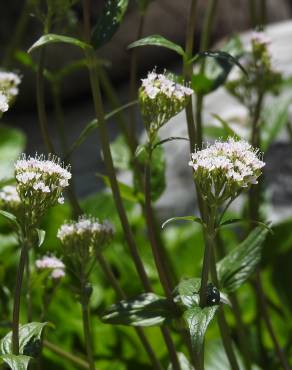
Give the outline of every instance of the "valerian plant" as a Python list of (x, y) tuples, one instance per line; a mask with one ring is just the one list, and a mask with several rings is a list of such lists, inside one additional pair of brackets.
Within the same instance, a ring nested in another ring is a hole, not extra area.
[[(113, 38), (124, 18), (129, 4), (127, 0), (105, 0), (96, 18), (89, 0), (32, 0), (27, 3), (12, 44), (18, 46), (30, 12), (40, 20), (43, 34), (30, 47), (28, 53), (17, 51), (16, 59), (36, 74), (37, 111), (41, 133), (48, 154), (11, 156), (14, 172), (13, 178), (0, 178), (0, 226), (17, 253), (4, 246), (3, 252), (8, 265), (7, 271), (18, 271), (8, 275), (0, 263), (0, 300), (3, 305), (3, 336), (0, 346), (1, 360), (13, 370), (59, 367), (65, 368), (110, 369), (201, 370), (224, 369), (289, 369), (290, 342), (273, 328), (284, 317), (287, 323), (291, 313), (283, 307), (281, 300), (272, 289), (272, 281), (263, 271), (262, 256), (270, 244), (275, 245), (270, 224), (262, 210), (265, 159), (263, 155), (287, 120), (290, 101), (285, 101), (284, 109), (270, 126), (265, 100), (267, 95), (280, 96), (286, 79), (274, 67), (269, 48), (271, 40), (262, 32), (254, 32), (247, 48), (234, 36), (219, 50), (209, 50), (210, 38), (218, 1), (208, 0), (198, 52), (194, 52), (194, 38), (198, 2), (192, 0), (187, 24), (185, 48), (160, 35), (142, 36), (145, 16), (153, 1), (137, 0), (135, 4), (140, 17), (136, 40), (129, 45), (131, 63), (129, 101), (122, 106), (109, 77), (108, 61), (99, 58), (99, 50)], [(184, 141), (189, 142), (189, 160), (179, 164), (190, 171), (198, 204), (191, 215), (176, 217), (175, 213), (161, 225), (155, 206), (167, 186), (165, 145), (179, 145)], [(95, 117), (82, 129), (75, 142), (70, 143), (61, 102), (63, 81), (81, 67), (88, 72)], [(98, 175), (112, 192), (100, 191), (97, 196), (84, 201), (77, 197), (74, 187), (74, 161), (71, 156), (94, 130), (98, 131), (105, 173)], [(247, 127), (251, 130), (249, 140), (244, 139), (221, 117), (214, 115), (222, 127), (215, 135), (215, 141), (208, 140), (206, 134), (216, 127), (206, 127), (203, 116), (205, 98), (223, 85), (248, 111)], [(138, 83), (139, 48), (145, 46), (165, 47), (181, 58), (181, 72), (152, 70)], [(2, 69), (0, 73), (0, 118), (15, 103), (21, 80), (20, 74)], [(50, 68), (45, 50), (53, 51), (56, 44), (79, 49), (82, 58), (55, 69)], [(61, 150), (60, 156), (48, 126), (45, 80), (51, 88)], [(188, 137), (161, 137), (165, 125), (174, 117), (185, 112)], [(82, 21), (75, 31), (80, 33), (80, 37), (58, 30), (74, 12), (82, 14)], [(114, 143), (110, 142), (108, 120), (113, 117), (120, 123), (121, 134)], [(132, 185), (119, 182), (118, 172), (120, 168), (132, 172)], [(241, 214), (234, 215), (231, 206), (235, 200), (244, 202), (248, 197), (248, 205)], [(138, 107), (146, 133), (142, 143), (136, 133)], [(107, 113), (104, 96), (109, 100), (114, 109)], [(255, 301), (258, 307), (255, 320), (250, 319), (256, 309), (249, 309)], [(10, 62), (14, 51), (8, 48), (5, 60)], [(175, 226), (175, 221), (187, 221), (186, 225)], [(280, 252), (284, 255), (287, 251), (288, 241)], [(0, 153), (6, 142), (0, 138)], [(116, 229), (108, 222), (106, 218), (112, 219)]]

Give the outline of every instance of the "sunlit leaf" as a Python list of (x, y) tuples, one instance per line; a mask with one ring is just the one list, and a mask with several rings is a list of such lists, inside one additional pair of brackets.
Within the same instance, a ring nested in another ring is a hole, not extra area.
[(162, 228), (163, 228), (169, 224), (175, 221), (188, 221), (195, 222), (201, 224), (204, 222), (201, 219), (201, 218), (193, 216), (180, 216), (178, 217), (173, 217), (167, 220), (162, 224)]
[(46, 45), (50, 44), (63, 43), (71, 45), (76, 46), (84, 50), (90, 49), (91, 47), (90, 45), (83, 42), (78, 39), (67, 36), (55, 34), (47, 34), (42, 36), (29, 48), (28, 53), (30, 53), (35, 50)]
[(146, 46), (157, 46), (166, 48), (174, 51), (180, 55), (183, 56), (185, 55), (184, 51), (182, 47), (159, 35), (151, 35), (136, 41), (132, 43), (127, 47), (130, 49), (135, 47)]
[(38, 237), (38, 247), (40, 247), (43, 243), (45, 239), (46, 231), (41, 229), (36, 229)]
[(96, 22), (95, 26), (93, 30), (91, 42), (95, 49), (99, 48), (109, 41), (117, 31), (127, 9), (128, 5), (128, 0), (106, 0), (104, 6), (103, 10)]
[[(46, 322), (42, 323), (38, 322), (32, 322), (27, 324), (19, 326), (19, 354), (31, 356), (31, 354), (34, 350), (34, 346), (39, 346), (42, 332), (45, 326), (49, 324)], [(0, 349), (2, 354), (12, 354), (12, 332), (9, 332), (1, 341), (0, 345)]]
[[(194, 368), (187, 358), (182, 352), (179, 352), (177, 353), (180, 366), (181, 370), (195, 370)], [(167, 370), (173, 370), (173, 366), (174, 365), (170, 364)]]
[(29, 362), (31, 359), (31, 357), (23, 355), (3, 354), (5, 355), (1, 355), (0, 358), (9, 366), (11, 370), (27, 370), (28, 368)]
[(219, 280), (221, 288), (228, 292), (232, 292), (239, 288), (253, 273), (260, 262), (262, 245), (269, 231), (265, 228), (260, 226), (252, 230), (245, 240), (227, 254), (222, 260), (217, 263), (217, 268)]
[(171, 305), (168, 300), (153, 293), (144, 293), (134, 298), (118, 302), (120, 303), (115, 304), (108, 308), (102, 318), (104, 322), (112, 324), (137, 326), (155, 326), (164, 324), (168, 322), (176, 316), (173, 312)]

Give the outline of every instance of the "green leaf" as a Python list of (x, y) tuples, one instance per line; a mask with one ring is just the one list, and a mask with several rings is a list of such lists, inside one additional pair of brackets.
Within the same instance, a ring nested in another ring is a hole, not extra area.
[(262, 226), (258, 226), (248, 235), (246, 239), (230, 252), (223, 259), (217, 263), (217, 268), (220, 285), (226, 292), (232, 292), (239, 288), (251, 275), (254, 272), (260, 261), (262, 245), (267, 235), (268, 230)]
[(240, 136), (236, 134), (234, 130), (230, 127), (227, 121), (226, 121), (218, 115), (216, 114), (212, 114), (213, 117), (218, 120), (218, 121), (222, 126), (226, 132), (228, 136), (230, 136), (238, 140), (242, 139), (241, 138)]
[(9, 178), (14, 177), (14, 163), (20, 155), (24, 150), (26, 141), (24, 134), (20, 130), (1, 124), (0, 127), (0, 164), (1, 162), (0, 171), (0, 180)]
[(0, 210), (0, 214), (10, 221), (14, 223), (17, 223), (18, 225), (17, 220), (16, 216), (11, 213), (8, 212), (3, 210)]
[(237, 59), (227, 52), (220, 50), (222, 51), (205, 51), (198, 53), (198, 56), (201, 57), (207, 57), (214, 58), (220, 63), (228, 63), (229, 66), (235, 65), (240, 68), (245, 75), (248, 76), (248, 74), (244, 67), (241, 65)]
[(225, 226), (236, 223), (240, 222), (244, 222), (247, 220), (239, 218), (235, 218), (233, 219), (228, 219), (222, 222), (221, 221), (220, 227)]
[(289, 120), (289, 108), (292, 102), (292, 95), (290, 94), (286, 97), (281, 97), (277, 99), (273, 102), (269, 104), (263, 109), (261, 118), (263, 123), (261, 126), (262, 133), (261, 146), (263, 151), (267, 151), (267, 150), (271, 144), (277, 137), (283, 128)]
[(171, 305), (168, 300), (153, 293), (144, 293), (134, 298), (120, 301), (119, 303), (115, 304), (108, 308), (102, 318), (103, 321), (110, 324), (137, 326), (145, 326), (143, 327), (162, 325), (167, 323), (176, 316), (173, 312)]
[[(65, 158), (68, 158), (73, 152), (75, 150), (82, 144), (91, 133), (94, 130), (98, 128), (98, 123), (96, 119), (93, 119), (88, 123), (82, 131), (78, 138), (76, 140), (72, 145), (66, 154)], [(137, 104), (137, 101), (132, 101), (106, 114), (104, 118), (107, 120), (113, 117), (118, 114), (122, 111)]]
[(120, 135), (116, 137), (116, 138), (110, 145), (114, 166), (116, 169), (123, 170), (128, 170), (130, 167), (131, 155), (130, 150), (126, 142), (124, 135)]
[(142, 46), (157, 46), (166, 48), (174, 51), (180, 55), (184, 57), (185, 55), (184, 51), (182, 47), (159, 35), (151, 35), (136, 41), (132, 43), (128, 46), (128, 50), (129, 49)]
[(90, 49), (91, 47), (92, 46), (83, 42), (78, 39), (67, 36), (55, 34), (47, 34), (42, 36), (29, 48), (28, 53), (30, 53), (35, 50), (46, 45), (54, 43), (64, 43), (79, 47), (80, 48), (84, 50)]
[(36, 229), (38, 237), (38, 247), (40, 247), (43, 243), (45, 239), (46, 231), (41, 229)]
[(188, 221), (195, 222), (201, 224), (203, 224), (203, 222), (199, 217), (191, 216), (182, 216), (178, 217), (173, 217), (165, 221), (162, 225), (162, 229), (167, 225), (175, 221)]
[(187, 279), (183, 280), (179, 283), (177, 288), (178, 290), (179, 296), (182, 303), (186, 308), (191, 308), (195, 307), (199, 305), (199, 292), (201, 284), (201, 279), (197, 278), (190, 278), (192, 279)]
[(128, 4), (128, 0), (106, 0), (103, 10), (101, 14), (98, 18), (95, 26), (93, 30), (91, 42), (95, 49), (99, 48), (109, 41), (117, 31), (126, 11)]
[(0, 358), (9, 366), (11, 370), (27, 370), (28, 368), (29, 362), (31, 358), (31, 357), (23, 355), (18, 355), (8, 354), (4, 354), (6, 355), (1, 355)]
[[(187, 358), (182, 352), (179, 352), (177, 353), (180, 366), (181, 370), (195, 370), (194, 368)], [(167, 370), (173, 370), (173, 366), (174, 365), (170, 364)]]
[[(41, 335), (44, 328), (49, 323), (45, 322), (43, 323), (37, 322), (31, 322), (31, 323), (19, 326), (19, 353), (23, 355), (30, 355), (33, 350), (34, 345), (38, 346), (40, 343)], [(1, 341), (0, 346), (0, 350), (2, 354), (12, 354), (12, 332), (10, 331)]]
[[(121, 182), (118, 182), (120, 193), (123, 199), (136, 203), (139, 202), (144, 202), (144, 197), (143, 193), (139, 192), (138, 193), (135, 189), (128, 185)], [(97, 177), (101, 178), (104, 182), (106, 186), (110, 188), (110, 181), (108, 176), (97, 174)]]
[(184, 318), (188, 325), (190, 333), (192, 345), (194, 349), (198, 354), (201, 353), (205, 335), (207, 328), (209, 324), (213, 318), (219, 306), (214, 306), (202, 308), (198, 306), (188, 309), (184, 314)]

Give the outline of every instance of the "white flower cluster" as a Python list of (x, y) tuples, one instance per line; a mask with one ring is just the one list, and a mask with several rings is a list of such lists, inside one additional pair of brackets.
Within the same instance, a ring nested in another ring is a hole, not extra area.
[(5, 185), (0, 191), (0, 203), (4, 203), (19, 204), (20, 202), (20, 198), (17, 191), (16, 187), (12, 185)]
[(63, 224), (58, 231), (57, 236), (61, 241), (63, 243), (69, 242), (73, 240), (80, 240), (84, 238), (90, 243), (94, 244), (107, 242), (113, 237), (114, 231), (114, 227), (110, 222), (106, 220), (102, 222), (95, 218), (81, 216), (75, 223), (75, 221), (68, 223)]
[(251, 41), (261, 45), (267, 46), (271, 44), (271, 39), (263, 32), (254, 31), (251, 36)]
[(194, 169), (194, 177), (200, 188), (208, 198), (209, 195), (213, 199), (225, 200), (229, 197), (233, 196), (238, 192), (240, 188), (245, 188), (257, 183), (257, 179), (261, 174), (261, 169), (266, 165), (259, 157), (260, 153), (247, 142), (243, 140), (237, 140), (230, 138), (225, 142), (218, 141), (204, 149), (196, 152), (191, 155), (191, 160), (188, 164)]
[(142, 86), (147, 96), (151, 99), (155, 99), (159, 93), (163, 94), (169, 98), (174, 98), (180, 100), (184, 99), (185, 97), (193, 94), (193, 90), (190, 88), (180, 84), (176, 83), (170, 79), (164, 74), (158, 74), (154, 72), (149, 72), (147, 78), (142, 80)]
[(61, 260), (54, 256), (45, 256), (35, 261), (37, 269), (42, 270), (52, 270), (50, 277), (54, 279), (59, 279), (65, 276), (65, 271), (64, 273), (65, 266), (63, 262)]
[(23, 157), (15, 163), (15, 174), (18, 185), (18, 191), (22, 200), (31, 203), (33, 199), (35, 204), (42, 202), (43, 204), (46, 199), (50, 203), (46, 206), (53, 206), (56, 202), (63, 203), (62, 190), (69, 185), (69, 181), (72, 176), (68, 169), (63, 167), (59, 159), (50, 155), (48, 159), (43, 156), (30, 157), (26, 158), (24, 154)]
[(15, 98), (19, 91), (18, 87), (21, 81), (20, 77), (16, 74), (12, 72), (0, 71), (0, 112), (5, 112), (9, 109), (9, 105), (11, 101)]

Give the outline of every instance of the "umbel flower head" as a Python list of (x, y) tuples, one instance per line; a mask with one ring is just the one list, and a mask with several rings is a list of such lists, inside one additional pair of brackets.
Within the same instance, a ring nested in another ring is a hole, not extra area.
[(93, 217), (80, 216), (78, 220), (63, 224), (58, 231), (57, 236), (61, 241), (64, 246), (68, 245), (70, 248), (75, 245), (76, 245), (78, 249), (80, 245), (84, 244), (88, 247), (99, 248), (107, 244), (113, 238), (114, 230), (113, 226), (106, 220), (103, 222), (101, 222), (97, 219)]
[(0, 71), (0, 112), (6, 112), (9, 108), (9, 106), (13, 101), (17, 95), (19, 90), (18, 87), (21, 81), (20, 77), (16, 74), (12, 72)]
[(21, 201), (17, 191), (16, 186), (11, 185), (7, 185), (0, 189), (0, 208), (4, 210), (12, 213), (15, 214), (21, 206)]
[(139, 91), (139, 99), (141, 108), (141, 112), (149, 135), (151, 137), (155, 136), (156, 132), (171, 118), (181, 111), (185, 107), (193, 93), (192, 89), (176, 82), (169, 76), (165, 74), (158, 74), (154, 71), (149, 73), (146, 79), (142, 79), (142, 85)]
[(248, 188), (253, 184), (257, 184), (257, 180), (260, 175), (265, 164), (261, 159), (261, 155), (258, 150), (253, 148), (249, 143), (243, 140), (236, 140), (230, 137), (226, 142), (218, 141), (202, 150), (197, 151), (191, 155), (191, 160), (188, 164), (194, 169), (194, 177), (198, 187), (205, 200), (210, 205), (219, 205), (229, 199), (236, 197), (243, 188)]
[(15, 164), (15, 175), (17, 183), (17, 190), (20, 198), (25, 208), (28, 208), (35, 213), (38, 217), (44, 213), (49, 208), (58, 203), (63, 203), (62, 191), (68, 186), (71, 175), (68, 167), (64, 167), (58, 158), (53, 156), (46, 158), (42, 155), (33, 157), (23, 155)]
[(65, 276), (65, 271), (64, 273), (65, 266), (63, 262), (61, 260), (54, 256), (44, 256), (40, 259), (37, 259), (35, 263), (38, 270), (46, 270), (51, 271), (50, 277), (53, 279), (59, 279)]

